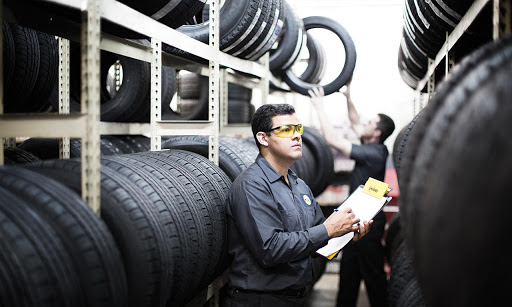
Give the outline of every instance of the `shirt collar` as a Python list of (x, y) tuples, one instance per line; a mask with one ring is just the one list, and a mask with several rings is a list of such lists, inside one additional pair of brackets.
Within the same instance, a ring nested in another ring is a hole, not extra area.
[[(282, 175), (278, 173), (266, 159), (259, 153), (256, 159), (256, 162), (262, 170), (270, 182), (274, 182), (278, 180), (283, 177)], [(293, 182), (296, 183), (298, 178), (296, 174), (290, 169), (288, 169), (288, 179)]]

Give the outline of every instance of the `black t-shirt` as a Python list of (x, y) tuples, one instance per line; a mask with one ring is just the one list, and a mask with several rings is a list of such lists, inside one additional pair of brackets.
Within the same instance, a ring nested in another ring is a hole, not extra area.
[(361, 145), (353, 144), (350, 158), (356, 161), (355, 167), (350, 178), (350, 194), (360, 185), (365, 184), (369, 177), (382, 181), (384, 180), (386, 165), (386, 161), (389, 153), (387, 147), (381, 143), (376, 142), (372, 143), (364, 144)]
[[(364, 185), (369, 177), (382, 181), (384, 180), (386, 165), (386, 161), (389, 153), (387, 147), (381, 143), (376, 142), (360, 145), (353, 144), (350, 158), (356, 161), (355, 166), (350, 178), (350, 194), (360, 185)], [(358, 243), (355, 245), (379, 244), (384, 232), (386, 217), (384, 212), (380, 211), (374, 218), (374, 223), (369, 233), (359, 241), (354, 243)]]

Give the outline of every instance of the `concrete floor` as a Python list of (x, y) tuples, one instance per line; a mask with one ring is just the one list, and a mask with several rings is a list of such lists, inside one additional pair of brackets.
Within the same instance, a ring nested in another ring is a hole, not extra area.
[[(336, 306), (336, 302), (339, 279), (339, 260), (335, 259), (328, 263), (324, 273), (314, 286), (309, 305), (311, 307), (332, 307)], [(361, 283), (361, 284), (357, 307), (370, 307), (366, 293), (364, 282)]]

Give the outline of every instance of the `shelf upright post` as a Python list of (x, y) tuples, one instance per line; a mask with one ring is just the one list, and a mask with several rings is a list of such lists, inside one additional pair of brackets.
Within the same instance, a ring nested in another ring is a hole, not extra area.
[(511, 32), (512, 12), (512, 7), (511, 0), (493, 0), (493, 39), (495, 40)]
[(161, 119), (161, 85), (162, 65), (161, 46), (162, 44), (160, 40), (153, 38), (151, 40), (152, 53), (151, 72), (151, 110), (150, 114), (151, 138), (151, 151), (161, 150), (161, 136), (158, 132), (158, 128), (157, 124)]
[(269, 88), (269, 74), (271, 74), (269, 66), (269, 52), (266, 52), (260, 59), (261, 63), (265, 69), (266, 73), (260, 80), (260, 86), (262, 98), (262, 104), (267, 104), (268, 102)]
[[(58, 99), (59, 97), (59, 114), (70, 114), (70, 92), (69, 88), (70, 84), (69, 82), (70, 66), (70, 44), (69, 40), (60, 37), (58, 38), (59, 48), (59, 82), (58, 86), (59, 92)], [(64, 137), (59, 139), (59, 157), (62, 159), (70, 159), (70, 137)]]
[[(209, 137), (209, 160), (213, 162), (217, 165), (219, 164), (218, 150), (219, 144), (219, 83), (220, 67), (219, 65), (220, 57), (216, 56), (209, 60), (209, 113), (208, 118), (210, 122), (215, 122), (214, 128)], [(219, 14), (220, 6), (218, 0), (211, 0), (209, 8), (210, 9), (209, 16), (211, 16), (209, 26), (209, 45), (215, 49), (220, 51), (220, 42), (219, 37), (220, 33), (219, 26)]]
[(228, 125), (229, 121), (228, 114), (229, 103), (228, 96), (229, 98), (228, 85), (228, 74), (226, 69), (220, 69), (220, 74), (219, 78), (220, 86), (219, 85), (220, 91), (219, 93), (220, 97), (220, 134), (223, 133), (222, 129)]
[[(427, 84), (428, 99), (430, 99), (435, 89), (435, 70), (433, 70), (432, 74), (429, 76)], [(431, 67), (435, 65), (435, 63), (433, 59), (428, 58), (428, 67)]]
[(82, 8), (81, 41), (81, 112), (86, 115), (86, 133), (82, 140), (81, 160), (82, 174), (82, 197), (96, 214), (100, 215), (100, 133), (99, 129), (100, 117), (100, 93), (99, 89), (100, 79), (100, 11), (99, 0), (87, 0)]

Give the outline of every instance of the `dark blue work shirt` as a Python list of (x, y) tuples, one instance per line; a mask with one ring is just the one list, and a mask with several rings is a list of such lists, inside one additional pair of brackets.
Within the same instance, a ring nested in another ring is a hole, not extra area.
[(254, 163), (237, 177), (231, 187), (227, 208), (228, 224), (228, 250), (233, 259), (229, 279), (230, 286), (249, 290), (274, 291), (290, 288), (302, 288), (312, 283), (312, 273), (311, 256), (319, 248), (327, 244), (329, 237), (326, 229), (323, 224), (324, 216), (309, 187), (289, 169), (288, 174), (290, 185), (289, 187), (283, 178), (260, 153)]

